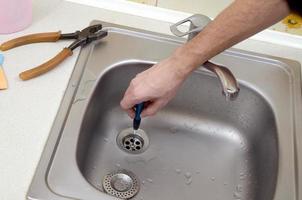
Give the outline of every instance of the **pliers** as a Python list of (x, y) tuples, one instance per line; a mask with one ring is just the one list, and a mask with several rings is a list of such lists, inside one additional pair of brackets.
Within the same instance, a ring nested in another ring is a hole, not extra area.
[(89, 26), (82, 30), (81, 31), (77, 31), (73, 33), (61, 34), (61, 31), (56, 32), (40, 33), (28, 35), (13, 39), (4, 43), (0, 45), (0, 50), (4, 51), (20, 46), (32, 43), (47, 42), (55, 42), (59, 40), (63, 40), (76, 39), (70, 46), (66, 47), (54, 57), (46, 62), (42, 64), (37, 67), (27, 70), (19, 74), (19, 77), (23, 80), (28, 80), (32, 78), (36, 77), (49, 71), (53, 69), (58, 65), (65, 59), (73, 54), (72, 51), (76, 48), (80, 46), (85, 46), (93, 41), (101, 39), (108, 35), (107, 31), (102, 30), (102, 24), (98, 24)]

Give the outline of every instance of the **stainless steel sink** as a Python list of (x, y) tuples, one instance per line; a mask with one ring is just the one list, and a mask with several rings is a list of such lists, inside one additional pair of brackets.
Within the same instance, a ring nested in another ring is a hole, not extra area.
[(52, 130), (27, 196), (28, 199), (54, 200), (73, 199), (117, 199), (104, 191), (103, 178), (114, 171), (125, 170), (132, 172), (138, 180), (140, 191), (131, 199), (158, 200), (208, 199), (277, 200), (301, 200), (302, 163), (301, 158), (302, 146), (302, 111), (300, 65), (294, 61), (231, 49), (213, 58), (213, 62), (228, 66), (239, 80), (240, 93), (236, 101), (225, 101), (218, 80), (209, 72), (200, 68), (189, 77), (172, 102), (155, 116), (143, 120), (141, 127), (146, 133), (148, 145), (142, 153), (129, 153), (121, 149), (116, 139), (122, 131), (130, 127), (133, 121), (119, 108), (119, 103), (131, 79), (138, 73), (171, 54), (174, 49), (185, 41), (174, 37), (107, 23), (103, 23), (109, 33), (103, 41), (82, 49)]

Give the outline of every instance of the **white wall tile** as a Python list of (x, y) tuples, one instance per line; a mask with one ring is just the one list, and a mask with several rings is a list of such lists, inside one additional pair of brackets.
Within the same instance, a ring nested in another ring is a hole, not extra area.
[(204, 14), (210, 17), (214, 17), (221, 11), (231, 3), (234, 1), (232, 0), (158, 0), (158, 7), (160, 7), (177, 10), (192, 13), (197, 13)]
[(130, 1), (140, 3), (151, 5), (156, 6), (157, 5), (157, 1), (159, 0), (128, 0)]

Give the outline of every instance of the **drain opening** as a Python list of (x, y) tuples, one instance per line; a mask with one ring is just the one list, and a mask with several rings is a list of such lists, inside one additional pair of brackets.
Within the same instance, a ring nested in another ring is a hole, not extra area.
[(117, 137), (117, 143), (120, 148), (121, 149), (129, 153), (136, 154), (144, 152), (148, 147), (149, 145), (149, 140), (147, 134), (141, 129), (138, 130), (134, 133), (132, 128), (128, 128), (120, 132), (118, 136)]
[(129, 199), (133, 197), (138, 193), (139, 189), (139, 181), (135, 174), (127, 170), (119, 170), (112, 173), (106, 175), (103, 180), (103, 187), (106, 193), (107, 193), (113, 196), (123, 199)]
[(137, 134), (133, 134), (133, 133), (128, 135), (123, 138), (123, 146), (127, 148), (126, 149), (133, 151), (135, 151), (141, 149), (143, 147), (144, 143), (143, 139)]

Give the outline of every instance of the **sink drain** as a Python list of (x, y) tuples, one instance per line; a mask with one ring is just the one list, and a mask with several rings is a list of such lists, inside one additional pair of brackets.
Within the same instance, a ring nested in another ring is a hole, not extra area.
[(111, 195), (122, 199), (128, 199), (133, 197), (138, 193), (139, 189), (139, 181), (133, 173), (129, 171), (125, 170), (120, 170), (106, 175), (103, 180), (103, 187), (106, 192)]
[(145, 151), (149, 145), (149, 140), (146, 133), (141, 129), (135, 131), (135, 134), (132, 128), (128, 128), (120, 132), (117, 138), (117, 143), (120, 148), (126, 152), (136, 154), (141, 153)]

